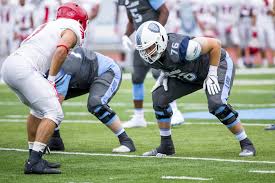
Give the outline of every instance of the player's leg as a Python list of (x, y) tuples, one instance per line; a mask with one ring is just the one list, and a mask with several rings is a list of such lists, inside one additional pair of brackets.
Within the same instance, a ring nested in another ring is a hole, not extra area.
[[(25, 165), (25, 173), (51, 174), (52, 173), (62, 173), (59, 170), (50, 168), (45, 160), (42, 159), (42, 154), (46, 146), (46, 144), (52, 134), (55, 127), (57, 122), (58, 123), (62, 120), (63, 116), (62, 109), (55, 94), (54, 88), (50, 85), (48, 81), (32, 68), (29, 63), (24, 60), (21, 56), (10, 56), (5, 62), (2, 71), (5, 81), (17, 94), (20, 98), (23, 103), (27, 105), (31, 108), (35, 110), (39, 111), (43, 114), (43, 118), (40, 124), (38, 125), (35, 138), (32, 149), (31, 154)], [(18, 72), (11, 72), (15, 70)]]
[(233, 62), (227, 53), (225, 60), (220, 63), (218, 70), (218, 74), (219, 82), (221, 90), (218, 94), (213, 95), (209, 95), (206, 89), (206, 93), (208, 100), (208, 104), (209, 112), (216, 116), (231, 132), (235, 135), (236, 139), (240, 142), (241, 150), (240, 156), (250, 156), (255, 155), (256, 151), (251, 141), (247, 137), (245, 130), (242, 125), (239, 117), (238, 116), (238, 112), (233, 109), (227, 102), (233, 82), (235, 73), (235, 68)]
[[(183, 115), (179, 109), (178, 109), (177, 105), (176, 100), (175, 100), (170, 103), (171, 109), (172, 107), (173, 114), (171, 118), (171, 126), (176, 126), (180, 125), (184, 123), (184, 119)], [(160, 74), (160, 70), (152, 69), (150, 70), (152, 70), (152, 74), (155, 80), (157, 80), (157, 78), (158, 78)]]
[[(202, 86), (200, 85), (194, 85), (189, 83), (185, 83), (177, 79), (173, 78), (169, 78), (168, 81), (168, 91), (165, 91), (163, 87), (160, 87), (153, 91), (152, 95), (153, 105), (155, 112), (155, 114), (160, 132), (161, 141), (159, 147), (150, 151), (144, 153), (143, 156), (160, 156), (171, 155), (175, 154), (175, 151), (172, 139), (171, 132), (171, 118), (173, 113), (171, 107), (169, 103), (181, 97), (189, 94), (202, 88)], [(177, 90), (173, 89), (177, 87)]]
[[(63, 151), (65, 150), (65, 146), (62, 138), (60, 134), (60, 126), (56, 128), (55, 128), (54, 132), (48, 143), (48, 146), (51, 151)], [(67, 94), (65, 98), (65, 100), (72, 98), (73, 98), (89, 93), (89, 89), (70, 88), (69, 88)], [(62, 103), (64, 101), (59, 101)], [(64, 100), (64, 98), (62, 99)]]
[(104, 73), (95, 80), (90, 88), (90, 93), (88, 98), (88, 102), (87, 106), (89, 111), (94, 115), (116, 135), (121, 145), (117, 148), (113, 149), (113, 152), (131, 152), (135, 151), (135, 147), (133, 142), (131, 138), (127, 134), (123, 127), (122, 128), (121, 122), (119, 118), (116, 114), (108, 105), (109, 102), (118, 90), (121, 82), (121, 73), (120, 69), (116, 64), (116, 66)]
[(134, 114), (131, 120), (127, 121), (128, 122), (123, 123), (123, 127), (126, 128), (141, 127), (145, 127), (147, 126), (147, 122), (145, 121), (144, 114), (143, 104), (144, 98), (144, 82), (146, 75), (148, 72), (150, 68), (149, 66), (145, 64), (141, 57), (140, 57), (138, 52), (137, 49), (134, 53), (133, 70), (134, 68), (134, 70), (132, 74), (132, 82), (133, 86), (132, 90), (133, 96), (134, 110)]

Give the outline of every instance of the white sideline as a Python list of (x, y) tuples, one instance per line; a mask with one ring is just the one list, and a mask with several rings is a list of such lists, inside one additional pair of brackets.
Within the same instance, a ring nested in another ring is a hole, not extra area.
[[(275, 164), (275, 161), (264, 161), (244, 160), (238, 159), (240, 160), (234, 159), (229, 159), (211, 158), (192, 157), (182, 157), (170, 156), (166, 156), (161, 158), (167, 159), (186, 160), (193, 160), (210, 161), (221, 162), (240, 163), (261, 164)], [(95, 153), (76, 152), (56, 152), (52, 151), (51, 154), (55, 154), (74, 155), (93, 156), (115, 157), (137, 158), (158, 158), (160, 157), (152, 156), (147, 156), (133, 155), (121, 154)], [(0, 146), (0, 151), (10, 151), (23, 152), (27, 152), (29, 151), (25, 149), (9, 148), (1, 148)]]
[(162, 176), (161, 179), (171, 179), (186, 180), (198, 180), (202, 181), (213, 180), (213, 178), (207, 178), (195, 177), (181, 176)]
[[(72, 123), (93, 124), (98, 124), (102, 123), (100, 121), (92, 120), (65, 120), (61, 122), (64, 123)], [(184, 125), (223, 125), (219, 122), (185, 122)], [(3, 122), (15, 122), (13, 123), (22, 122), (26, 122), (26, 119), (24, 118), (20, 119), (0, 119), (0, 123)], [(242, 125), (247, 126), (267, 126), (272, 124), (254, 123), (242, 123)], [(152, 125), (157, 124), (156, 122), (147, 122), (147, 124)]]
[(269, 170), (271, 171), (267, 170), (251, 170), (248, 172), (252, 173), (256, 173), (265, 174), (275, 174), (275, 171)]

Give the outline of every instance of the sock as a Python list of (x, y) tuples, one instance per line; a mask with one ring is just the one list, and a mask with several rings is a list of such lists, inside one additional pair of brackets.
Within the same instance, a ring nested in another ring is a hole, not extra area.
[(142, 108), (135, 108), (134, 113), (134, 115), (140, 117), (140, 118), (144, 118), (144, 109)]
[(35, 141), (33, 145), (33, 149), (32, 150), (34, 151), (43, 153), (47, 145), (43, 143)]
[(30, 157), (33, 147), (34, 142), (30, 142), (29, 140), (28, 145), (29, 153), (29, 157)]
[(174, 101), (170, 103), (170, 105), (172, 109), (173, 112), (176, 112), (178, 110), (176, 100), (174, 100)]
[(59, 129), (57, 130), (55, 130), (52, 136), (53, 137), (59, 137), (60, 139), (60, 133)]
[(241, 141), (247, 138), (247, 136), (245, 130), (242, 130), (242, 131), (236, 134), (235, 135), (235, 136), (238, 141)]
[(118, 136), (120, 142), (124, 140), (129, 138), (126, 132), (125, 131), (119, 135)]
[(171, 129), (169, 128), (160, 128), (160, 135), (161, 137), (165, 137), (170, 136), (171, 138)]

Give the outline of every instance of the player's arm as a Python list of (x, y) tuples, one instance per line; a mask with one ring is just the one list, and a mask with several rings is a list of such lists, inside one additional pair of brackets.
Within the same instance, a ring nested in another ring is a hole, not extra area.
[(220, 89), (217, 72), (218, 70), (218, 66), (220, 61), (221, 53), (221, 43), (218, 39), (212, 38), (202, 37), (198, 37), (189, 41), (186, 53), (186, 58), (192, 59), (194, 56), (194, 58), (204, 54), (209, 54), (210, 65), (209, 67), (208, 74), (204, 82), (203, 87), (203, 88), (207, 90), (210, 95), (214, 95), (218, 93), (219, 93)]
[(209, 53), (210, 59), (210, 65), (214, 66), (218, 66), (220, 61), (221, 51), (221, 43), (218, 39), (205, 37), (197, 37), (189, 41), (189, 44), (195, 44), (190, 52), (190, 54), (192, 54), (192, 50), (194, 50), (194, 53), (196, 49), (200, 50), (200, 52), (199, 54), (201, 55)]
[(159, 8), (158, 10), (160, 14), (159, 15), (159, 20), (158, 20), (160, 24), (162, 24), (164, 27), (167, 22), (169, 15), (169, 11), (165, 3), (163, 3)]
[(66, 58), (68, 54), (69, 50), (75, 46), (77, 42), (77, 37), (75, 33), (71, 30), (70, 29), (66, 29), (66, 30), (62, 32), (61, 37), (54, 54), (52, 60), (50, 68), (48, 80), (54, 83), (55, 77), (60, 69)]
[(131, 34), (135, 31), (134, 28), (133, 24), (133, 20), (131, 16), (131, 14), (130, 16), (127, 12), (128, 22), (126, 28), (125, 34), (127, 37), (131, 36)]

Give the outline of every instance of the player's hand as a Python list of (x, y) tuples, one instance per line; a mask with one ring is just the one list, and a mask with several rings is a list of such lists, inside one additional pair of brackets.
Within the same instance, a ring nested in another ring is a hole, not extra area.
[(220, 87), (218, 81), (217, 70), (217, 66), (210, 66), (208, 75), (207, 76), (205, 80), (203, 86), (203, 88), (205, 91), (207, 87), (207, 90), (210, 95), (214, 95), (219, 93), (220, 89)]
[(163, 85), (165, 91), (168, 91), (168, 77), (166, 76), (165, 75), (162, 71), (160, 74), (160, 75), (157, 80), (155, 84), (151, 90), (151, 92), (155, 91), (157, 88)]
[(54, 89), (56, 96), (58, 96), (58, 91), (57, 93), (55, 81), (54, 79), (56, 78), (52, 76), (48, 76), (47, 80), (48, 80), (51, 85)]
[(128, 50), (126, 51), (131, 51), (133, 48), (133, 44), (129, 37), (125, 35), (122, 37), (122, 42), (124, 49)]
[(71, 79), (71, 75), (66, 74), (56, 83), (56, 87), (58, 94), (59, 95), (63, 95), (61, 96), (66, 97), (68, 91), (70, 79)]

